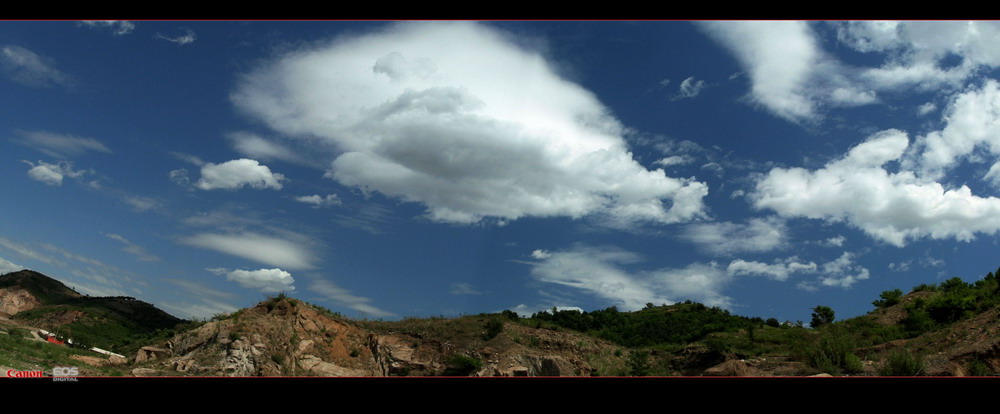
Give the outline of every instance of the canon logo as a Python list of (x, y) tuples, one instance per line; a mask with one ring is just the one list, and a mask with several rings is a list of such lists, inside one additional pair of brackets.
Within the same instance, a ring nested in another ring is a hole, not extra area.
[(20, 371), (11, 369), (6, 372), (8, 377), (25, 378), (37, 378), (44, 377), (44, 371)]

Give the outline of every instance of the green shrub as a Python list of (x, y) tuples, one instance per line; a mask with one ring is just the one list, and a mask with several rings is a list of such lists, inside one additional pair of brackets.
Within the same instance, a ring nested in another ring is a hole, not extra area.
[(989, 366), (978, 359), (977, 359), (970, 362), (967, 366), (969, 376), (991, 376), (995, 375), (993, 371)]
[(902, 320), (902, 325), (909, 337), (916, 337), (935, 328), (935, 323), (926, 310), (923, 309), (916, 306), (907, 307), (907, 317)]
[(925, 369), (925, 365), (922, 358), (918, 356), (914, 357), (908, 351), (896, 351), (890, 354), (880, 370), (880, 375), (887, 376), (917, 376), (922, 374)]
[(899, 289), (894, 289), (885, 291), (880, 294), (880, 300), (877, 300), (871, 303), (878, 308), (886, 308), (894, 305), (899, 303), (902, 296), (902, 291)]
[(492, 318), (486, 322), (485, 326), (485, 330), (481, 336), (482, 340), (487, 341), (492, 339), (499, 335), (503, 330), (503, 321), (498, 318)]
[(501, 312), (501, 316), (511, 320), (516, 320), (520, 319), (520, 315), (513, 311), (509, 310), (505, 310)]
[(476, 358), (454, 353), (447, 361), (447, 367), (443, 373), (446, 376), (467, 376), (474, 372), (479, 370), (482, 366), (482, 361)]
[(627, 362), (630, 376), (645, 376), (649, 375), (650, 369), (648, 365), (649, 353), (645, 351), (637, 350), (633, 350), (630, 354)]
[(932, 319), (939, 323), (946, 324), (960, 320), (972, 315), (977, 308), (976, 297), (970, 294), (966, 295), (958, 291), (954, 288), (948, 293), (928, 301), (926, 309)]
[(832, 308), (825, 306), (818, 306), (813, 308), (812, 319), (810, 323), (810, 327), (815, 328), (832, 323), (835, 319), (835, 314)]
[(844, 369), (846, 373), (855, 374), (863, 372), (863, 364), (860, 358), (852, 353), (850, 353), (845, 356)]

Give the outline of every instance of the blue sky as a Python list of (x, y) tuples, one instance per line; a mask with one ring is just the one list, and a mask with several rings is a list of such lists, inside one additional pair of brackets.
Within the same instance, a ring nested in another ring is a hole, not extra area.
[(0, 197), (0, 273), (27, 267), (48, 274), (90, 295), (134, 295), (180, 317), (205, 317), (246, 307), (280, 291), (355, 317), (390, 319), (516, 310), (525, 314), (555, 307), (628, 310), (691, 299), (744, 315), (808, 321), (812, 306), (831, 306), (841, 318), (866, 313), (880, 292), (958, 276), (972, 282), (995, 268), (1000, 212), (1000, 51), (1000, 24), (993, 22), (211, 22), (186, 21), (88, 22), (59, 21), (0, 23), (0, 165), (4, 197)]

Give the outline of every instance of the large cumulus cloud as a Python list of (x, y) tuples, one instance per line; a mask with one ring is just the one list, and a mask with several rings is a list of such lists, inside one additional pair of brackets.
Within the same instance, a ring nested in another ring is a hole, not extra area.
[(1000, 227), (1000, 198), (974, 196), (970, 188), (964, 185), (950, 189), (935, 181), (920, 177), (914, 171), (903, 169), (893, 173), (887, 164), (906, 160), (904, 155), (910, 145), (906, 134), (898, 130), (886, 130), (871, 136), (868, 140), (852, 148), (844, 157), (830, 162), (820, 169), (813, 171), (800, 168), (775, 168), (757, 182), (755, 192), (751, 195), (755, 208), (772, 210), (785, 217), (802, 217), (832, 221), (844, 221), (864, 231), (873, 237), (901, 247), (911, 240), (924, 237), (939, 239), (950, 238), (967, 241), (973, 239), (976, 233), (994, 234)]
[(702, 198), (708, 193), (705, 183), (666, 176), (662, 169), (649, 171), (633, 159), (623, 138), (626, 130), (590, 92), (560, 77), (542, 55), (520, 47), (510, 36), (476, 23), (413, 23), (390, 25), (378, 33), (349, 37), (287, 54), (243, 76), (231, 97), (235, 105), (276, 131), (319, 149), (333, 148), (327, 176), (341, 183), (426, 205), (428, 216), (436, 221), (470, 223), (489, 217), (512, 219), (528, 216), (566, 216), (575, 218), (596, 214), (611, 217), (611, 221), (672, 223), (703, 216)]

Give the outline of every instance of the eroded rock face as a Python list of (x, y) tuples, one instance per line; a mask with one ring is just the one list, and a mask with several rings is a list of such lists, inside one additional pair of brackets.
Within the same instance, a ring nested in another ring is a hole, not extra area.
[(0, 312), (10, 316), (23, 311), (29, 310), (42, 305), (40, 301), (23, 288), (15, 287), (11, 288), (0, 288)]
[(254, 376), (258, 375), (257, 364), (257, 358), (261, 356), (261, 352), (252, 346), (249, 342), (239, 339), (229, 342), (229, 348), (226, 353), (225, 361), (222, 366), (222, 370), (229, 376)]
[[(529, 375), (534, 376), (580, 376), (573, 364), (562, 357), (555, 355), (538, 357), (527, 354), (524, 358), (528, 364), (529, 371)], [(516, 373), (520, 374), (520, 370)]]

